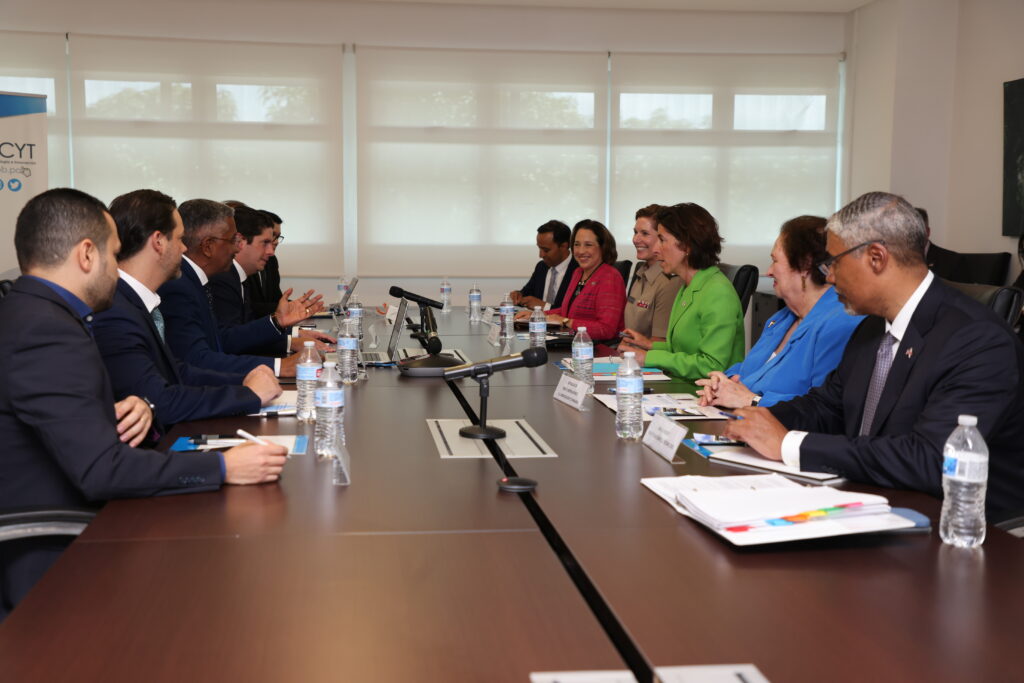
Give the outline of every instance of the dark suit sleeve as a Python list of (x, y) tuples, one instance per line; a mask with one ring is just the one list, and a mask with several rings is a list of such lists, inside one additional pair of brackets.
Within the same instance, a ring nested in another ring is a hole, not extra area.
[(69, 334), (67, 330), (42, 323), (30, 324), (16, 337), (17, 341), (7, 352), (11, 354), (10, 375), (5, 379), (17, 419), (32, 428), (73, 485), (91, 500), (217, 489), (221, 483), (220, 457), (217, 453), (184, 455), (132, 448), (120, 442), (116, 432), (113, 405), (101, 398), (109, 393), (104, 366), (97, 350), (84, 332)]
[[(96, 317), (93, 328), (95, 337), (111, 380), (115, 396), (119, 400), (131, 395), (145, 397), (156, 406), (156, 418), (165, 428), (183, 421), (254, 412), (260, 409), (260, 402), (256, 394), (239, 382), (230, 384), (224, 380), (235, 375), (199, 370), (195, 373), (188, 373), (187, 366), (179, 365), (179, 370), (184, 369), (189, 381), (183, 384), (169, 382), (161, 373), (153, 357), (156, 340), (146, 338), (150, 331), (141, 329), (137, 321), (130, 318), (131, 313), (116, 306)], [(218, 376), (220, 386), (203, 386), (196, 382), (199, 376), (209, 377)]]
[[(199, 307), (208, 305), (205, 301), (191, 295), (189, 282), (173, 281), (165, 284), (159, 291), (162, 301), (160, 308), (165, 318), (167, 343), (176, 357), (194, 366), (226, 372), (246, 374), (259, 365), (266, 365), (274, 370), (274, 360), (253, 356), (224, 353), (211, 346), (200, 312)], [(209, 333), (216, 334), (215, 328)]]
[(543, 261), (539, 261), (537, 264), (533, 273), (528, 281), (520, 291), (523, 296), (531, 296), (543, 300), (545, 294), (544, 290), (545, 280), (548, 268)]
[(288, 351), (288, 338), (274, 324), (268, 316), (249, 321), (245, 315), (245, 307), (241, 293), (241, 285), (236, 271), (232, 271), (212, 276), (209, 280), (214, 310), (224, 351), (235, 354), (253, 353), (259, 355), (270, 354), (283, 357)]
[(253, 316), (260, 317), (273, 314), (276, 310), (279, 301), (283, 294), (280, 284), (280, 278), (279, 263), (275, 255), (268, 260), (262, 274), (264, 285), (261, 292), (261, 287), (251, 287)]
[[(823, 387), (813, 390), (806, 400), (798, 399), (769, 409), (788, 427), (811, 430), (801, 445), (801, 469), (833, 472), (852, 479), (888, 487), (916, 489), (941, 497), (941, 473), (942, 451), (945, 441), (954, 429), (959, 413), (978, 416), (978, 427), (985, 438), (1000, 424), (1004, 410), (1016, 400), (1020, 378), (1013, 339), (998, 327), (998, 321), (975, 321), (931, 337), (927, 343), (933, 345), (926, 366), (914, 370), (928, 375), (929, 382), (908, 383), (900, 400), (887, 420), (893, 427), (876, 436), (851, 436), (860, 418), (860, 411), (847, 420), (846, 435), (839, 429), (818, 429), (829, 418), (827, 426), (836, 426), (831, 411), (836, 408), (837, 377), (843, 367), (831, 374)], [(848, 398), (847, 411), (852, 409)]]

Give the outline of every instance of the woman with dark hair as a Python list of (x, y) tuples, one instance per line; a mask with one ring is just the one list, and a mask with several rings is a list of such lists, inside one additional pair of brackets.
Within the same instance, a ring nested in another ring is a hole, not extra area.
[[(605, 226), (597, 221), (584, 219), (575, 225), (570, 240), (575, 258), (579, 266), (572, 274), (562, 306), (547, 313), (547, 321), (575, 330), (586, 326), (589, 335), (594, 342), (614, 340), (623, 327), (623, 313), (625, 302), (625, 287), (621, 274), (613, 265), (618, 257), (614, 238)], [(531, 312), (525, 311), (516, 315), (520, 319), (528, 319)]]
[(743, 359), (745, 345), (742, 308), (733, 284), (717, 267), (722, 242), (715, 219), (702, 207), (691, 202), (664, 208), (657, 214), (658, 242), (655, 246), (655, 257), (665, 273), (673, 273), (681, 278), (683, 287), (676, 296), (669, 322), (666, 341), (657, 342), (635, 330), (627, 329), (619, 351), (634, 350), (641, 364), (661, 369), (675, 377), (692, 380), (705, 377), (713, 371), (719, 371)]
[(825, 230), (826, 219), (813, 216), (800, 216), (784, 223), (771, 252), (771, 265), (766, 274), (774, 279), (774, 290), (786, 305), (768, 320), (760, 337), (745, 360), (696, 383), (704, 388), (700, 392), (702, 404), (733, 408), (757, 405), (766, 407), (803, 394), (821, 383), (839, 362), (850, 337), (864, 316), (848, 315), (818, 265), (827, 258)]

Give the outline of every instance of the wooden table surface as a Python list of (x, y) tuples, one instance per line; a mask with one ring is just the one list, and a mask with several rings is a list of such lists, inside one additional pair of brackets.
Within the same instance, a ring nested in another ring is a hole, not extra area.
[[(512, 459), (515, 472), (540, 482), (535, 494), (520, 496), (497, 492), (498, 464), (493, 460), (441, 460), (427, 429), (427, 418), (465, 418), (459, 395), (476, 412), (479, 398), (475, 381), (401, 377), (394, 368), (370, 369), (368, 381), (347, 389), (346, 428), (353, 484), (342, 488), (331, 486), (328, 465), (308, 455), (291, 458), (278, 485), (224, 488), (221, 492), (111, 502), (0, 629), (1, 680), (73, 681), (198, 680), (525, 681), (530, 671), (627, 668), (644, 674), (653, 666), (754, 662), (771, 680), (1011, 680), (1024, 678), (1014, 646), (1020, 642), (1024, 543), (992, 527), (982, 550), (970, 553), (941, 545), (936, 533), (854, 537), (739, 550), (677, 513), (638, 482), (644, 476), (738, 473), (680, 449), (681, 461), (670, 464), (643, 446), (615, 439), (613, 412), (595, 402), (583, 413), (551, 399), (560, 373), (551, 364), (494, 375), (489, 406), (490, 418), (525, 418), (558, 453), (557, 459)], [(444, 344), (479, 360), (502, 354), (485, 340), (487, 325), (472, 324), (458, 311), (437, 317)], [(241, 418), (180, 425), (174, 435), (231, 431), (239, 425), (255, 433), (288, 433), (305, 428), (294, 421)], [(939, 502), (922, 494), (852, 485), (921, 511), (937, 522)], [(685, 391), (686, 384), (655, 384), (657, 391)], [(516, 339), (511, 352), (528, 346)]]

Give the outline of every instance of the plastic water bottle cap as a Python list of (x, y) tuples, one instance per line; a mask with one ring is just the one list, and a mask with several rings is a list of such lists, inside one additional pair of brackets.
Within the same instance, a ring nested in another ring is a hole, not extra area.
[(308, 348), (313, 347), (315, 347), (315, 341), (304, 341), (304, 346)]
[(535, 306), (534, 309), (534, 311), (541, 311), (542, 309), (542, 307), (540, 306)]
[(963, 426), (969, 426), (973, 427), (977, 425), (977, 417), (972, 415), (958, 415), (958, 425)]
[(635, 358), (635, 352), (624, 352), (623, 354), (623, 358)]
[(324, 361), (323, 365), (325, 369), (333, 367), (336, 367), (336, 361)]
[(588, 329), (584, 326), (581, 326), (577, 328), (578, 333), (579, 332), (584, 332)]

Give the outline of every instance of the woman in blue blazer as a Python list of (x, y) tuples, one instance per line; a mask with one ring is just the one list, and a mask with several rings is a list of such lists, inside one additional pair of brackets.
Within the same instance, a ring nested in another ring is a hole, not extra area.
[(771, 252), (772, 263), (767, 273), (774, 281), (774, 290), (786, 306), (770, 318), (757, 342), (743, 361), (699, 381), (702, 404), (733, 408), (755, 405), (768, 406), (803, 394), (823, 381), (828, 373), (836, 367), (851, 335), (864, 316), (849, 316), (817, 266), (828, 256), (825, 250), (825, 218), (802, 216), (785, 222)]

